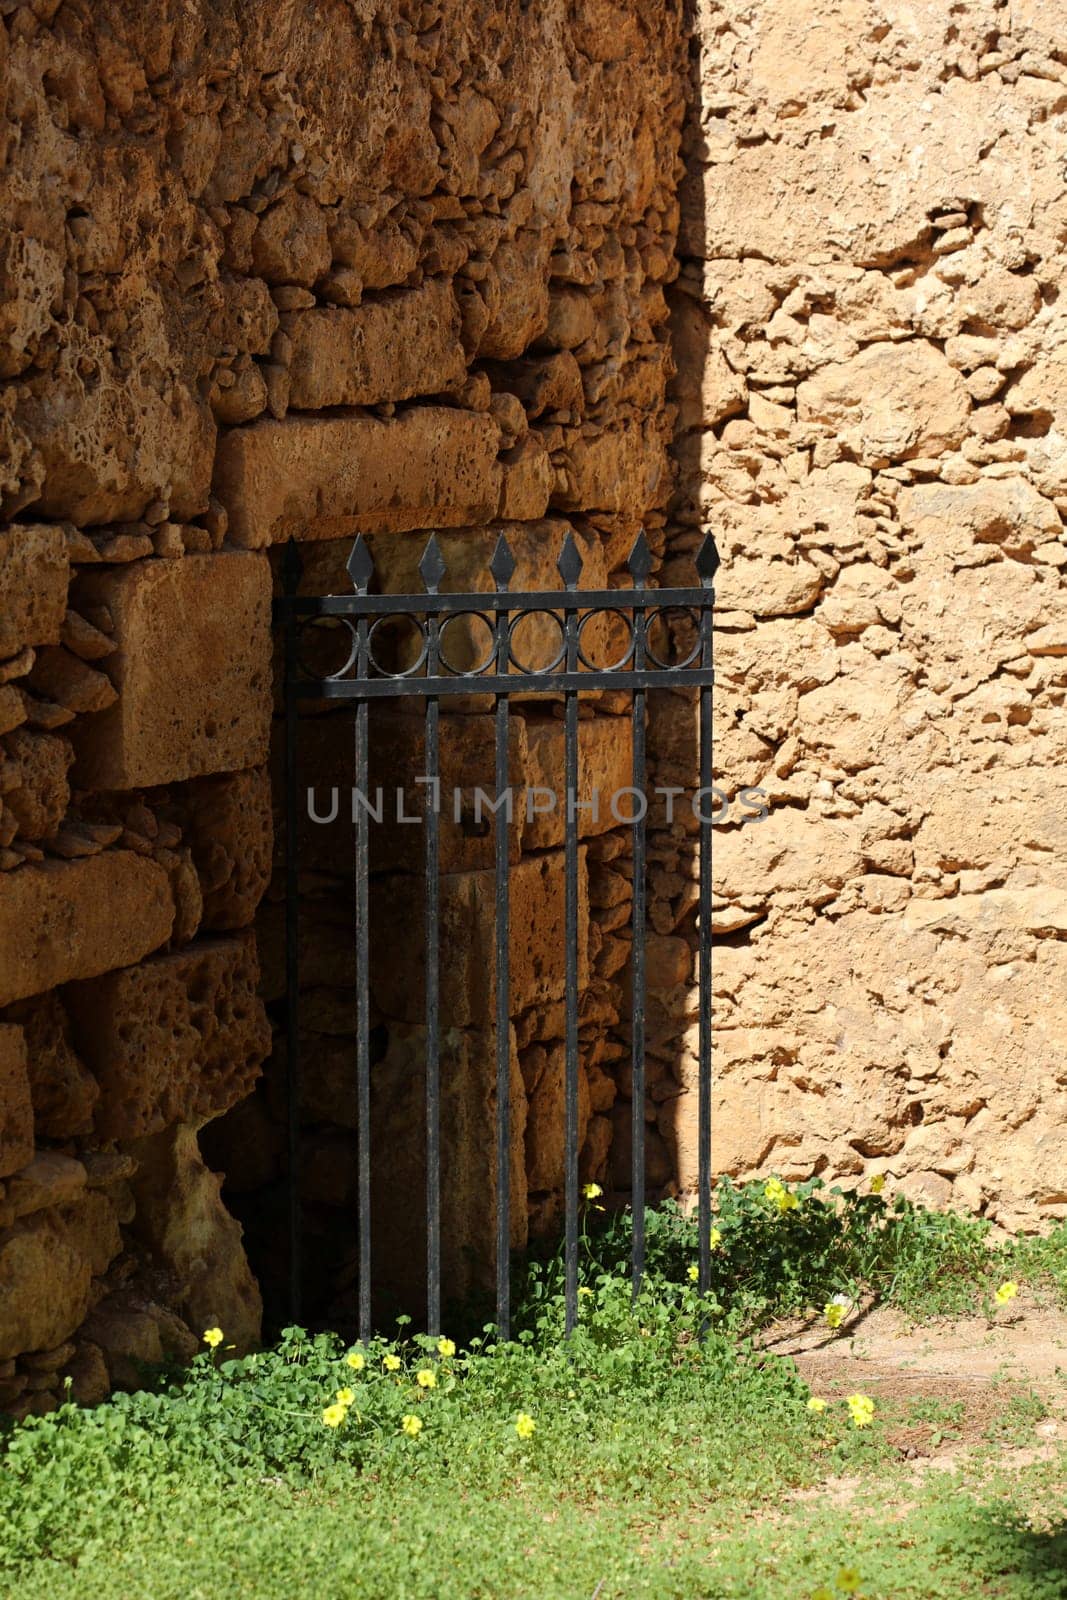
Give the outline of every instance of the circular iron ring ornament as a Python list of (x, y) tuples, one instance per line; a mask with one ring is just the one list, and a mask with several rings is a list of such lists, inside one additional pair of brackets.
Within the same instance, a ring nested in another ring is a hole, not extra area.
[[(697, 611), (693, 607), (674, 606), (653, 608), (646, 612), (645, 639), (644, 647), (646, 656), (658, 668), (670, 671), (681, 671), (693, 664), (699, 657), (701, 649), (701, 641), (699, 633), (699, 621)], [(650, 642), (651, 626), (654, 619), (658, 618), (670, 636), (667, 620), (672, 615), (680, 617), (686, 617), (692, 622), (696, 636), (696, 642), (689, 654), (679, 661), (673, 662), (662, 659), (653, 648)]]
[[(484, 674), (494, 661), (497, 648), (493, 623), (489, 615), (472, 609), (453, 612), (447, 615), (439, 625), (438, 634), (438, 660), (440, 667), (455, 677), (477, 677)], [(464, 618), (473, 619), (484, 627), (489, 643), (489, 650), (486, 656), (473, 667), (461, 668), (448, 659), (445, 649), (445, 642), (448, 630), (454, 624)]]
[[(636, 642), (634, 617), (614, 608), (602, 607), (586, 612), (580, 619), (577, 630), (577, 659), (589, 672), (611, 672), (620, 671), (633, 659)], [(601, 666), (588, 659), (582, 645), (583, 632), (588, 624), (599, 617), (606, 617), (619, 622), (626, 628), (628, 637), (628, 646), (620, 657), (606, 665)]]
[[(358, 635), (355, 622), (345, 617), (330, 617), (316, 616), (299, 621), (297, 637), (296, 660), (300, 672), (309, 680), (338, 681), (345, 678), (357, 661), (359, 648)], [(304, 658), (302, 647), (306, 636), (313, 637), (316, 629), (322, 634), (333, 634), (347, 629), (350, 640), (350, 648), (347, 658), (337, 670), (327, 673), (316, 669)]]
[[(508, 660), (520, 673), (530, 676), (546, 675), (556, 670), (566, 655), (566, 638), (564, 625), (559, 615), (554, 611), (535, 608), (527, 608), (517, 613), (509, 623), (508, 630)], [(560, 646), (557, 653), (550, 662), (540, 667), (531, 667), (524, 663), (515, 653), (513, 646), (516, 631), (523, 621), (530, 616), (551, 620), (558, 630), (560, 638)]]
[[(393, 612), (378, 617), (371, 623), (367, 636), (368, 669), (373, 668), (382, 678), (401, 679), (416, 675), (427, 660), (429, 645), (427, 624), (411, 612)], [(375, 635), (382, 624), (394, 624), (402, 620), (410, 621), (421, 643), (421, 649), (414, 663), (407, 668), (399, 671), (389, 670), (375, 658), (373, 648)]]

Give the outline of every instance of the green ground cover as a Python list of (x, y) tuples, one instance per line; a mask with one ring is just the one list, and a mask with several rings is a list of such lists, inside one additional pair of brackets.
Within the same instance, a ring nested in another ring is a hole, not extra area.
[[(832, 1325), (835, 1305), (873, 1293), (918, 1317), (964, 1309), (998, 1315), (997, 1290), (1020, 1281), (1053, 1304), (1067, 1296), (1067, 1233), (993, 1249), (981, 1222), (929, 1213), (878, 1195), (847, 1195), (772, 1183), (718, 1191), (712, 1293), (702, 1298), (690, 1276), (696, 1260), (696, 1225), (669, 1206), (650, 1216), (648, 1283), (634, 1306), (626, 1273), (629, 1218), (608, 1218), (588, 1195), (579, 1332), (564, 1340), (558, 1258), (525, 1264), (517, 1276), (517, 1337), (506, 1345), (456, 1324), (456, 1343), (407, 1334), (362, 1346), (290, 1329), (272, 1349), (237, 1360), (227, 1352), (224, 1330), (185, 1373), (152, 1375), (151, 1387), (88, 1411), (71, 1405), (8, 1430), (0, 1458), (0, 1592), (28, 1600), (70, 1596), (286, 1600), (417, 1600), (661, 1597), (665, 1600), (821, 1600), (851, 1593), (894, 1600), (981, 1596), (1049, 1600), (1067, 1596), (1067, 1453), (1053, 1449), (1006, 1464), (1005, 1429), (1032, 1443), (1036, 1401), (1001, 1408), (997, 1427), (952, 1470), (916, 1474), (893, 1445), (891, 1409), (851, 1396), (819, 1403), (790, 1362), (759, 1351), (751, 1336), (759, 1322), (804, 1310)], [(951, 1438), (963, 1418), (946, 1406), (930, 1421)]]

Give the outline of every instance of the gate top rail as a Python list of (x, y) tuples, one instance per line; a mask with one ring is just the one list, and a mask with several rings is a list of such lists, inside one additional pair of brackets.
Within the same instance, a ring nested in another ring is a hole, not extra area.
[[(713, 681), (706, 629), (714, 602), (713, 582), (720, 560), (712, 537), (706, 536), (693, 559), (698, 585), (657, 589), (647, 587), (653, 557), (642, 530), (626, 563), (634, 585), (629, 588), (579, 590), (583, 561), (572, 533), (567, 533), (557, 565), (564, 590), (513, 591), (508, 587), (517, 565), (505, 535), (500, 535), (488, 567), (494, 590), (439, 594), (447, 568), (435, 533), (430, 536), (418, 567), (426, 593), (382, 594), (368, 592), (376, 569), (362, 533), (357, 537), (346, 564), (354, 592), (345, 595), (301, 596), (297, 592), (303, 565), (295, 542), (290, 539), (282, 565), (283, 593), (275, 602), (277, 616), (292, 634), (320, 622), (343, 626), (350, 636), (347, 657), (335, 671), (319, 675), (306, 670), (295, 651), (289, 687), (298, 698), (339, 699), (516, 692), (695, 686)], [(688, 612), (694, 624), (694, 642), (680, 661), (668, 661), (658, 654), (650, 636), (656, 617)], [(589, 659), (583, 642), (588, 624), (607, 614), (619, 619), (628, 633), (624, 650), (606, 666)], [(375, 634), (388, 619), (405, 620), (417, 643), (413, 661), (398, 670), (375, 656)], [(537, 667), (523, 661), (518, 636), (522, 624), (531, 616), (551, 622), (559, 638), (552, 659)], [(456, 665), (448, 657), (449, 626), (463, 619), (483, 626), (487, 645), (484, 658), (472, 666)]]

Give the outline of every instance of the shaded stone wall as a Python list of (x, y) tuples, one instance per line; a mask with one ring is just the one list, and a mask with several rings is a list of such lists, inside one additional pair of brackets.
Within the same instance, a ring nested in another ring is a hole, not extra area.
[[(268, 1209), (281, 1177), (276, 1062), (254, 1097), (279, 992), (270, 769), (272, 546), (292, 536), (306, 542), (307, 586), (337, 585), (351, 535), (368, 531), (386, 585), (405, 587), (428, 529), (440, 528), (456, 585), (481, 567), (503, 522), (530, 581), (548, 582), (563, 534), (573, 528), (597, 580), (612, 581), (642, 520), (661, 530), (668, 487), (666, 283), (674, 274), (676, 160), (683, 105), (678, 8), (672, 1), (282, 0), (278, 3), (37, 0), (2, 8), (0, 370), (0, 1401), (19, 1411), (47, 1409), (65, 1371), (87, 1399), (134, 1375), (129, 1360), (191, 1350), (202, 1327), (217, 1320), (239, 1345), (257, 1336), (260, 1293), (196, 1137), (225, 1152), (234, 1204)], [(323, 1070), (312, 1086), (315, 1237), (332, 1244), (330, 1212), (351, 1236), (348, 1090), (328, 1079), (345, 1054), (348, 914), (336, 853), (308, 868), (307, 1023)], [(516, 1237), (551, 1218), (560, 1179), (560, 981), (543, 948), (516, 951)], [(585, 849), (584, 1169), (608, 1175), (627, 884), (619, 830), (590, 833)], [(387, 966), (375, 979), (378, 1110), (401, 1155), (419, 1043), (402, 977)], [(449, 1136), (474, 1149), (489, 1110), (484, 975), (449, 975), (459, 1087)], [(460, 939), (484, 935), (486, 840), (446, 838), (445, 901)], [(541, 825), (514, 839), (516, 909), (551, 901), (559, 838)], [(540, 772), (558, 742), (558, 725), (534, 706), (515, 721), (516, 775)], [(617, 709), (604, 705), (583, 726), (590, 770), (614, 772), (622, 758)], [(492, 770), (477, 715), (454, 720), (469, 782)], [(413, 731), (399, 719), (379, 759), (417, 770)], [(413, 880), (384, 875), (384, 908), (396, 917)], [(317, 770), (329, 773), (338, 744), (323, 734)]]
[[(1067, 582), (1067, 334), (1063, 298), (1067, 228), (1067, 10), (1061, 0), (945, 5), (938, 0), (702, 0), (696, 11), (693, 106), (687, 128), (679, 281), (672, 297), (680, 426), (670, 549), (680, 555), (709, 527), (720, 543), (716, 765), (724, 790), (762, 784), (772, 805), (769, 821), (717, 830), (715, 871), (716, 1167), (733, 1173), (775, 1169), (791, 1177), (889, 1175), (907, 1193), (974, 1206), (1009, 1227), (1067, 1213), (1063, 1136), (1067, 1115)], [(682, 1185), (695, 1181), (695, 1094), (695, 1045), (691, 1012), (685, 1050), (659, 1120), (676, 1142)], [(677, 831), (657, 914), (675, 925), (692, 898), (690, 846)], [(691, 759), (691, 730), (684, 717), (653, 724), (665, 765)]]

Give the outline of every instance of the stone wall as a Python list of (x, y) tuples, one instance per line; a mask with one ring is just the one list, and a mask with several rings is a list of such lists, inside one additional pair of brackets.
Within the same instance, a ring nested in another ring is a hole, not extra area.
[[(1062, 292), (1067, 261), (1067, 9), (1062, 0), (759, 0), (700, 0), (683, 193), (680, 278), (672, 299), (680, 415), (670, 551), (682, 555), (708, 527), (720, 541), (716, 763), (724, 789), (762, 784), (772, 805), (769, 821), (717, 831), (715, 867), (716, 1167), (853, 1178), (886, 1172), (904, 1192), (975, 1207), (1009, 1227), (1067, 1213), (1063, 1136), (1067, 1113), (1067, 537), (1067, 323)], [(676, 1144), (682, 1186), (694, 1181), (693, 1010), (672, 1030), (683, 1051), (659, 1119)], [(663, 843), (670, 870), (652, 913), (683, 932), (692, 898), (691, 848), (682, 832)], [(684, 718), (654, 724), (663, 762), (684, 765), (692, 734)]]
[[(598, 580), (612, 582), (642, 521), (660, 546), (669, 481), (667, 282), (675, 275), (677, 150), (684, 106), (676, 0), (276, 0), (36, 0), (0, 6), (3, 166), (0, 183), (0, 881), (0, 1402), (19, 1412), (50, 1408), (66, 1371), (83, 1399), (136, 1377), (135, 1361), (193, 1350), (202, 1327), (217, 1320), (239, 1346), (258, 1336), (260, 1293), (197, 1136), (225, 1169), (235, 1209), (267, 1219), (255, 1242), (275, 1259), (282, 1169), (278, 1054), (251, 1095), (271, 1046), (280, 988), (271, 777), (273, 547), (293, 536), (305, 543), (307, 587), (339, 583), (352, 534), (367, 531), (386, 585), (409, 584), (426, 529), (442, 529), (452, 585), (478, 571), (503, 524), (531, 581), (550, 582), (562, 537), (573, 529)], [(319, 1074), (308, 1083), (309, 1235), (331, 1315), (350, 1298), (351, 1200), (350, 898), (337, 850), (307, 866), (306, 1024)], [(583, 1171), (607, 1178), (613, 1126), (628, 885), (621, 831), (590, 833), (584, 847)], [(546, 946), (515, 953), (516, 1239), (552, 1221), (560, 1180), (560, 983)], [(477, 1148), (492, 1110), (484, 969), (467, 971), (462, 940), (484, 939), (487, 842), (461, 830), (446, 839), (443, 901), (456, 929), (449, 1049), (458, 1065), (446, 1125), (453, 1152)], [(399, 1184), (411, 1184), (419, 1024), (402, 971), (379, 960), (375, 979), (376, 1117)], [(556, 878), (560, 841), (542, 824), (515, 839), (514, 902), (540, 909)], [(534, 705), (515, 718), (516, 775), (541, 772), (559, 745), (559, 724)], [(619, 720), (605, 704), (583, 726), (589, 771), (612, 773), (624, 757)], [(384, 860), (380, 926), (400, 929), (412, 862)], [(477, 715), (451, 728), (468, 782), (492, 769)], [(417, 733), (402, 719), (380, 733), (388, 769), (418, 770)], [(328, 774), (342, 744), (337, 729), (308, 730), (309, 758)], [(485, 1164), (464, 1179), (485, 1210)]]

